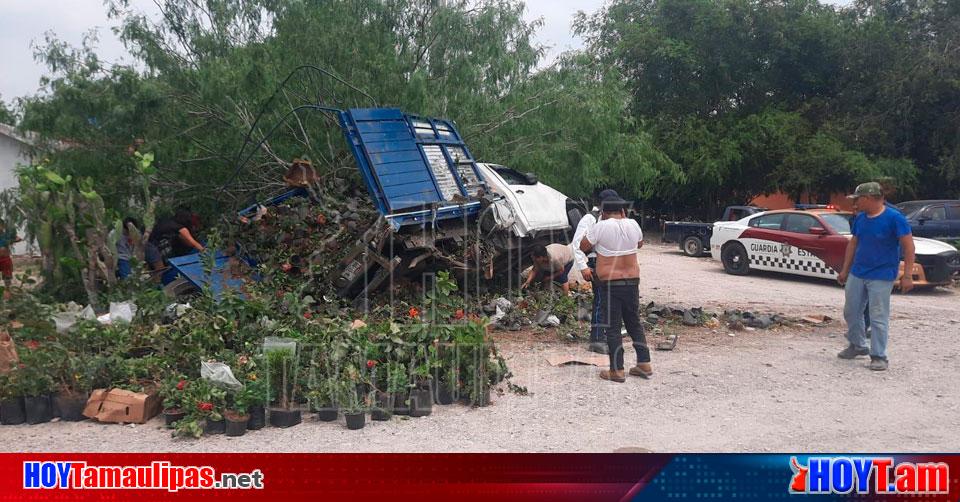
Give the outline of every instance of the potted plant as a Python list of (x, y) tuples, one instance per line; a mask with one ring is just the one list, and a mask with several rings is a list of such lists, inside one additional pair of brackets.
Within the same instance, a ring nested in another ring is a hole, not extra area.
[(207, 392), (201, 395), (196, 404), (197, 409), (205, 421), (204, 428), (204, 434), (224, 434), (226, 425), (223, 414), (225, 407), (226, 395), (225, 391), (209, 384), (206, 380), (201, 379), (200, 381), (205, 383), (204, 387)]
[(429, 359), (424, 360), (426, 361), (413, 367), (413, 374), (411, 380), (413, 382), (410, 386), (409, 397), (409, 413), (411, 417), (421, 417), (430, 415), (432, 413), (433, 395), (431, 389), (430, 370)]
[(245, 387), (236, 392), (232, 395), (230, 400), (232, 404), (229, 405), (224, 414), (225, 422), (225, 435), (232, 437), (241, 436), (245, 434), (250, 416), (247, 411), (249, 407), (249, 402), (252, 398), (249, 388)]
[(388, 384), (387, 389), (393, 396), (393, 414), (405, 416), (410, 414), (409, 402), (410, 382), (409, 372), (406, 365), (399, 361), (391, 361), (388, 365)]
[(175, 423), (177, 433), (197, 437), (203, 434), (222, 434), (225, 430), (225, 422), (223, 416), (226, 400), (226, 391), (216, 386), (208, 380), (201, 378), (189, 382), (186, 386), (187, 396), (184, 408), (188, 415)]
[(295, 349), (283, 348), (271, 350), (267, 354), (267, 358), (270, 381), (269, 389), (272, 406), (269, 408), (271, 426), (284, 428), (299, 424), (302, 420), (301, 411), (297, 406), (296, 394), (299, 386), (297, 382), (297, 365)]
[(23, 397), (19, 394), (16, 380), (18, 377), (18, 370), (14, 369), (9, 373), (5, 375), (0, 375), (0, 422), (4, 425), (16, 425), (21, 424), (26, 421)]
[(435, 402), (440, 405), (450, 405), (456, 400), (457, 394), (457, 376), (454, 374), (449, 374), (450, 376), (446, 378), (440, 378), (436, 386), (435, 395)]
[(247, 407), (246, 412), (249, 417), (247, 424), (247, 430), (258, 430), (263, 428), (266, 423), (266, 418), (265, 405), (268, 399), (268, 392), (265, 378), (261, 378), (257, 373), (252, 372), (247, 375), (247, 379), (245, 383), (246, 401)]
[(160, 388), (159, 394), (162, 399), (163, 411), (165, 425), (169, 427), (185, 417), (187, 413), (186, 404), (188, 396), (190, 382), (183, 375), (170, 375), (162, 384)]
[(83, 412), (93, 386), (93, 381), (104, 358), (96, 357), (86, 357), (74, 352), (63, 351), (63, 355), (59, 381), (59, 391), (54, 397), (54, 407), (63, 421), (80, 421), (85, 419)]
[(391, 419), (396, 406), (396, 396), (401, 393), (406, 389), (407, 378), (406, 369), (403, 365), (395, 361), (391, 361), (383, 366), (379, 371), (380, 377), (374, 380), (377, 382), (373, 406), (371, 410), (371, 420), (384, 421)]
[(358, 430), (364, 428), (365, 424), (365, 404), (363, 398), (358, 394), (356, 382), (346, 379), (339, 384), (338, 403), (340, 408), (343, 412), (345, 419), (347, 428), (351, 430)]
[(312, 410), (317, 413), (317, 419), (321, 421), (328, 422), (335, 421), (338, 416), (338, 407), (336, 403), (336, 393), (337, 379), (330, 377), (325, 378), (319, 377), (310, 383), (309, 400)]
[(39, 342), (30, 340), (25, 343), (26, 350), (20, 352), (20, 365), (16, 379), (19, 395), (23, 396), (26, 421), (30, 424), (49, 422), (53, 417), (53, 405), (49, 395), (56, 389), (52, 375), (53, 363), (53, 354), (49, 348), (42, 346)]
[(491, 373), (491, 359), (492, 355), (491, 344), (487, 339), (485, 326), (479, 322), (470, 322), (461, 330), (456, 333), (454, 340), (457, 345), (458, 357), (457, 363), (458, 367), (457, 372), (465, 382), (458, 378), (457, 386), (465, 391), (462, 397), (468, 404), (475, 406), (488, 406), (491, 401), (491, 386), (497, 375)]

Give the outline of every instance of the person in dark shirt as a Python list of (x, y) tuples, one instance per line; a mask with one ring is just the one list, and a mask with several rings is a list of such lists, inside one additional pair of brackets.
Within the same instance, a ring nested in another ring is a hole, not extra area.
[[(164, 270), (167, 266), (166, 261), (170, 258), (190, 254), (195, 250), (200, 252), (204, 251), (204, 246), (195, 240), (191, 232), (193, 216), (189, 209), (180, 207), (172, 218), (162, 219), (156, 223), (151, 231), (145, 251), (145, 258), (147, 262), (154, 271)], [(166, 272), (161, 280), (165, 284), (173, 280), (175, 274), (170, 275)]]

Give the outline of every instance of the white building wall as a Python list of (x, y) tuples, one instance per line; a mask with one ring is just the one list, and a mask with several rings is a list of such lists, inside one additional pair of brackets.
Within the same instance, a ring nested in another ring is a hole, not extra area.
[[(15, 169), (18, 164), (29, 165), (33, 161), (26, 152), (25, 145), (18, 140), (4, 134), (0, 134), (0, 190), (19, 186)], [(27, 246), (24, 241), (15, 245), (13, 249), (14, 254), (23, 254), (27, 252)], [(19, 231), (21, 238), (25, 236)]]

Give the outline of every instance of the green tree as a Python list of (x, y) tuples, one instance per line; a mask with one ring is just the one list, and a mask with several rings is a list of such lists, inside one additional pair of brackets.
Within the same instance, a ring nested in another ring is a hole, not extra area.
[(2, 96), (0, 96), (0, 123), (10, 125), (17, 125), (17, 116), (13, 108), (9, 106), (2, 100)]

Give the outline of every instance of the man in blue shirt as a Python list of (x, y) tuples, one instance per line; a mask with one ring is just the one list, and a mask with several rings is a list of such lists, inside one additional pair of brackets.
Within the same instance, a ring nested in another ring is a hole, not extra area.
[[(851, 196), (858, 211), (851, 229), (852, 236), (846, 250), (843, 268), (838, 276), (838, 282), (845, 287), (845, 299), (844, 316), (848, 325), (847, 338), (850, 345), (837, 355), (843, 359), (852, 359), (858, 356), (870, 354), (871, 359), (870, 370), (885, 371), (888, 366), (886, 347), (888, 339), (890, 297), (899, 272), (900, 259), (902, 254), (905, 272), (900, 281), (901, 290), (906, 293), (913, 288), (912, 271), (914, 263), (914, 244), (909, 224), (901, 213), (886, 208), (880, 183), (870, 182), (859, 185)], [(863, 312), (869, 302), (872, 334), (870, 348), (866, 346)]]
[[(889, 201), (896, 195), (896, 186), (895, 186), (893, 177), (883, 177), (877, 180), (880, 185), (884, 199), (884, 205), (888, 210), (892, 210), (900, 213), (900, 209)], [(871, 327), (869, 303), (868, 303), (864, 312), (864, 320), (866, 331), (866, 336), (869, 340), (871, 336)]]

